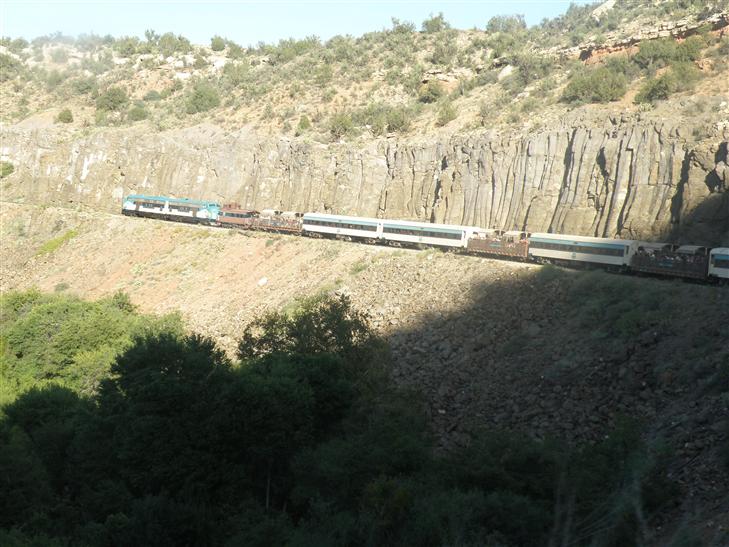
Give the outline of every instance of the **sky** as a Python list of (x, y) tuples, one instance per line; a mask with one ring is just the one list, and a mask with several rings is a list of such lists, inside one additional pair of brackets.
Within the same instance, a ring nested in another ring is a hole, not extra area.
[[(391, 17), (415, 23), (417, 28), (432, 14), (442, 12), (451, 26), (461, 29), (483, 28), (491, 16), (523, 13), (529, 26), (562, 13), (569, 7), (570, 0), (392, 0), (207, 0), (74, 0), (0, 0), (0, 35), (30, 39), (59, 31), (65, 35), (76, 36), (83, 33), (110, 34), (116, 37), (127, 35), (143, 38), (145, 29), (152, 29), (161, 34), (169, 31), (183, 35), (196, 44), (209, 44), (211, 36), (218, 35), (231, 39), (243, 46), (254, 45), (260, 42), (273, 43), (289, 37), (299, 38), (314, 35), (326, 40), (337, 34), (359, 36), (364, 33), (391, 27)], [(590, 0), (573, 0), (580, 5)]]

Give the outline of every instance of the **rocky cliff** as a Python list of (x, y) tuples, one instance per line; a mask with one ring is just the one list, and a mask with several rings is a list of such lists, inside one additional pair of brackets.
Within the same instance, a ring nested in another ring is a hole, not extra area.
[(367, 216), (414, 219), (502, 228), (630, 238), (661, 239), (709, 244), (729, 244), (729, 129), (719, 123), (708, 138), (694, 142), (690, 124), (652, 120), (606, 118), (602, 123), (567, 123), (527, 135), (506, 135), (488, 131), (476, 134), (431, 136), (426, 140), (384, 139), (344, 144), (324, 144), (298, 139), (266, 137), (245, 129), (230, 133), (210, 124), (158, 133), (149, 132), (145, 127), (100, 130), (86, 137), (54, 128), (30, 129), (14, 126), (3, 130), (2, 156), (13, 163), (16, 171), (3, 182), (2, 192), (4, 200), (77, 206), (116, 212), (125, 193), (159, 194), (237, 202), (247, 207), (329, 212)]

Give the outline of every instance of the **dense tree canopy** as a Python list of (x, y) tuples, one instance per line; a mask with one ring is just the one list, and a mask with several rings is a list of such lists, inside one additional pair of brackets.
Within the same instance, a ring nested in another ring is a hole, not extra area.
[[(295, 312), (265, 315), (250, 326), (239, 345), (240, 363), (232, 362), (209, 338), (183, 334), (175, 325), (137, 330), (120, 350), (92, 390), (81, 384), (46, 381), (25, 384), (0, 415), (0, 545), (87, 545), (91, 546), (184, 545), (544, 545), (553, 537), (571, 538), (581, 545), (601, 537), (605, 545), (628, 545), (641, 533), (637, 513), (650, 510), (674, 494), (634, 427), (628, 423), (598, 446), (574, 450), (505, 433), (479, 432), (470, 447), (437, 456), (419, 401), (393, 388), (383, 371), (388, 356), (384, 344), (368, 329), (367, 316), (353, 309), (345, 297), (308, 299)], [(156, 325), (138, 314), (122, 294), (96, 304), (69, 298), (24, 292), (4, 299), (0, 322), (10, 326), (3, 338), (5, 360), (11, 356), (11, 370), (39, 370), (42, 378), (65, 378), (77, 365), (79, 346), (88, 351), (125, 333), (124, 320)], [(72, 328), (79, 336), (64, 335)]]

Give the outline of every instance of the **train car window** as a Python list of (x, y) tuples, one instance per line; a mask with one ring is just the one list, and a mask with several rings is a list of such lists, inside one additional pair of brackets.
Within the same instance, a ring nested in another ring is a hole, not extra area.
[(580, 245), (577, 241), (573, 244), (568, 243), (532, 241), (530, 244), (532, 248), (565, 252), (597, 255), (604, 256), (624, 256), (625, 252), (623, 248), (609, 248)]
[(323, 226), (356, 230), (369, 231), (377, 231), (377, 226), (371, 225), (358, 224), (342, 222), (333, 222), (316, 220), (310, 219), (306, 219), (304, 224), (316, 226)]
[(729, 269), (729, 259), (718, 258), (714, 258), (714, 267), (722, 269)]
[(420, 237), (427, 237), (439, 239), (451, 239), (460, 240), (463, 236), (459, 233), (438, 232), (424, 229), (420, 230), (401, 228), (391, 227), (385, 226), (382, 230), (386, 233), (405, 235)]

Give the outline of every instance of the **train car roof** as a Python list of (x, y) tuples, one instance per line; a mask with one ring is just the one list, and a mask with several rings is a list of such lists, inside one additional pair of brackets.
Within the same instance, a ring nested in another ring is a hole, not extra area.
[(677, 253), (688, 254), (695, 254), (701, 251), (706, 251), (706, 247), (702, 246), (692, 245), (684, 245), (679, 247), (676, 251)]
[(304, 220), (312, 218), (331, 220), (357, 221), (373, 223), (377, 223), (382, 221), (382, 219), (373, 218), (365, 217), (360, 217), (340, 215), (336, 215), (323, 213), (304, 213)]
[(581, 242), (629, 245), (635, 243), (635, 240), (612, 239), (595, 237), (571, 235), (567, 234), (539, 233), (532, 233), (529, 238), (529, 240), (536, 239), (567, 241)]
[(188, 198), (178, 198), (166, 196), (154, 196), (138, 194), (132, 194), (125, 197), (125, 200), (134, 199), (145, 199), (155, 201), (168, 201), (185, 203), (201, 205), (214, 205), (220, 207), (220, 204), (216, 202), (205, 200), (196, 200)]
[(719, 254), (724, 255), (729, 255), (729, 247), (720, 247), (718, 248), (714, 248), (712, 249), (710, 254), (713, 255)]
[(674, 247), (674, 244), (667, 243), (653, 242), (638, 241), (639, 248), (640, 247), (651, 249), (663, 249), (667, 247), (671, 248)]
[(472, 226), (441, 224), (424, 222), (399, 220), (383, 219), (382, 222), (388, 226), (397, 226), (416, 227), (433, 229), (437, 229), (461, 231), (467, 229), (481, 230), (481, 228)]

